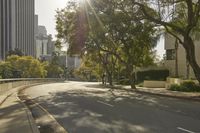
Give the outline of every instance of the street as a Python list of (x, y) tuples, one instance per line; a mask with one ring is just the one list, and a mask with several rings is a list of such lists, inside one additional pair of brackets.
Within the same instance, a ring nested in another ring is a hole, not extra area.
[(70, 133), (200, 133), (200, 103), (196, 102), (172, 98), (149, 95), (140, 94), (133, 91), (129, 91), (121, 89), (110, 90), (109, 88), (104, 88), (99, 85), (99, 83), (78, 82), (67, 81), (62, 83), (54, 83), (35, 86), (27, 89), (25, 93), (36, 101), (52, 115), (58, 122), (61, 125)]

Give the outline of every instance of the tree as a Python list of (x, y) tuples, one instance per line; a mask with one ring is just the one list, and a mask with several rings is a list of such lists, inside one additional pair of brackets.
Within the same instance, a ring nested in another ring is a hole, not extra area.
[(91, 55), (85, 54), (83, 58), (82, 57), (82, 62), (81, 66), (77, 69), (75, 70), (75, 74), (80, 78), (87, 81), (91, 81), (97, 79), (99, 79), (101, 74), (101, 70), (102, 71), (97, 62), (98, 61), (94, 61)]
[(195, 33), (198, 33), (200, 28), (199, 24), (200, 24), (199, 20), (200, 12), (200, 0), (171, 0), (165, 1), (155, 0), (154, 3), (150, 3), (150, 0), (144, 1), (139, 2), (141, 1), (132, 0), (133, 4), (139, 8), (143, 13), (143, 16), (147, 19), (165, 28), (166, 32), (170, 34), (178, 40), (185, 50), (186, 54), (186, 58), (191, 66), (199, 83), (200, 83), (200, 66), (197, 62), (195, 50), (195, 46), (193, 37)]
[(72, 55), (73, 54), (79, 54), (82, 49), (83, 49), (87, 34), (87, 20), (85, 12), (83, 7), (78, 5), (79, 4), (75, 1), (69, 1), (67, 7), (61, 10), (59, 10), (57, 11), (56, 20), (56, 29), (58, 32), (57, 37), (56, 46), (60, 47), (62, 43), (68, 43), (69, 45), (68, 49), (68, 54)]
[[(78, 24), (76, 22), (80, 22), (77, 16), (82, 16), (83, 24), (81, 25), (85, 28), (79, 29), (81, 33), (85, 33), (81, 44), (84, 44), (84, 49), (87, 53), (91, 53), (94, 57), (96, 61), (94, 62), (99, 62), (100, 66), (105, 70), (109, 80), (110, 84), (112, 85), (113, 72), (116, 71), (116, 67), (114, 67), (117, 62), (126, 67), (126, 74), (130, 81), (131, 87), (135, 88), (134, 68), (144, 66), (148, 64), (152, 64), (153, 62), (152, 50), (156, 43), (155, 30), (153, 23), (137, 17), (141, 14), (140, 10), (135, 10), (130, 0), (123, 1), (115, 0), (99, 0), (97, 1), (93, 1), (87, 2), (83, 5), (69, 4), (67, 8), (57, 12), (57, 25), (58, 37), (68, 41), (72, 48), (77, 45), (76, 41), (77, 28), (74, 24)], [(88, 21), (84, 20), (86, 15), (87, 20)], [(68, 50), (71, 51), (71, 49)]]
[(20, 56), (24, 56), (24, 54), (20, 49), (16, 48), (13, 50), (8, 51), (7, 56), (16, 55)]
[(52, 53), (52, 58), (50, 62), (47, 63), (46, 61), (45, 69), (47, 70), (47, 77), (50, 78), (58, 78), (62, 77), (60, 76), (64, 74), (64, 70), (59, 66), (59, 54), (55, 52)]
[(60, 78), (61, 76), (64, 72), (62, 68), (56, 65), (54, 65), (50, 63), (46, 66), (47, 73), (47, 77), (50, 78)]
[[(125, 66), (126, 70), (126, 75), (128, 79), (129, 77), (130, 83), (132, 88), (135, 88), (135, 70), (137, 67), (141, 67), (153, 64), (153, 49), (156, 45), (157, 37), (155, 37), (156, 31), (153, 24), (148, 21), (144, 21), (142, 18), (138, 18), (138, 14), (141, 14), (139, 10), (134, 10), (134, 16), (132, 12), (134, 8), (129, 1), (105, 0), (100, 1), (94, 1), (92, 5), (93, 18), (95, 17), (97, 18), (95, 23), (90, 23), (90, 27), (93, 27), (89, 30), (93, 32), (91, 34), (93, 42), (100, 50), (105, 52), (109, 55), (114, 55), (118, 59), (121, 64)], [(102, 29), (100, 34), (97, 27), (96, 28), (99, 24)], [(90, 13), (88, 18), (92, 18), (92, 13)], [(101, 19), (101, 22), (97, 21)], [(95, 19), (92, 19), (93, 22)]]

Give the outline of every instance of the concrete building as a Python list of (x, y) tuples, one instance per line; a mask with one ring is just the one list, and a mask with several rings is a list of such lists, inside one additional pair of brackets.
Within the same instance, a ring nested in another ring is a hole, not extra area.
[(37, 34), (36, 32), (35, 37), (36, 53), (36, 58), (40, 58), (42, 56), (47, 55), (48, 44), (48, 40), (47, 31), (45, 27), (46, 26), (39, 26), (35, 29), (37, 29)]
[(39, 27), (38, 22), (38, 15), (34, 15), (34, 30), (35, 38), (38, 34), (38, 25)]
[[(36, 29), (34, 30), (38, 32), (35, 32), (35, 38), (36, 54), (36, 58), (39, 58), (40, 59), (47, 56), (51, 56), (53, 52), (58, 52), (56, 47), (55, 46), (55, 41), (52, 40), (52, 36), (50, 33), (48, 36), (47, 31), (45, 26), (38, 25), (40, 26), (36, 25), (35, 26)], [(34, 20), (37, 20), (37, 18), (35, 15), (36, 19)]]
[(1, 16), (0, 23), (0, 60), (5, 59), (6, 55), (8, 51), (17, 48), (23, 51), (26, 55), (30, 55), (34, 56), (35, 55), (34, 36), (34, 15), (35, 9), (34, 4), (34, 0), (0, 0), (0, 18)]
[[(194, 72), (193, 71), (191, 67), (188, 63), (186, 59), (186, 55), (185, 50), (181, 44), (175, 45), (176, 43), (176, 39), (172, 36), (168, 34), (165, 34), (165, 45), (166, 55), (166, 59), (164, 63), (165, 67), (169, 69), (170, 70), (170, 74), (172, 77), (176, 77), (174, 76), (178, 75), (178, 77), (185, 78), (189, 77), (190, 78), (195, 78)], [(197, 61), (200, 66), (200, 41), (195, 40), (196, 59)]]
[(51, 54), (55, 51), (56, 47), (55, 49), (55, 44), (56, 42), (52, 40), (52, 35), (48, 35), (48, 39), (47, 50), (47, 54), (49, 55), (53, 55)]
[[(59, 60), (58, 61), (60, 66), (66, 67), (70, 69), (75, 69), (80, 67), (81, 63), (81, 58), (80, 57), (75, 55), (73, 56), (61, 55), (60, 57), (59, 55)], [(42, 56), (43, 60), (47, 61), (51, 61), (52, 60), (52, 56), (50, 55), (46, 55)]]

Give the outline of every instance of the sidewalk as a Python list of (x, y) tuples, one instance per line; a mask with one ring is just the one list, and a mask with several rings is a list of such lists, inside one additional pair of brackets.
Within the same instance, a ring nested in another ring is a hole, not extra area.
[[(18, 98), (16, 92), (16, 90), (11, 90), (13, 91), (6, 95), (0, 95), (0, 132), (3, 133), (39, 133), (39, 132), (33, 118), (32, 117), (31, 112), (25, 106)], [(6, 101), (5, 99), (6, 97)]]
[(162, 96), (171, 97), (183, 99), (198, 101), (200, 102), (200, 93), (196, 92), (197, 93), (189, 92), (183, 92), (171, 91), (164, 88), (149, 88), (141, 87), (137, 87), (137, 88), (136, 92), (150, 94), (154, 95), (158, 95)]
[(128, 85), (115, 85), (114, 87), (108, 86), (106, 87), (111, 88), (120, 89), (124, 89), (128, 91), (130, 91), (146, 94), (155, 95), (167, 97), (177, 98), (182, 99), (195, 101), (200, 102), (200, 92), (184, 92), (172, 91), (168, 90), (165, 88), (152, 88), (142, 87), (136, 86), (137, 89), (130, 89), (132, 88)]

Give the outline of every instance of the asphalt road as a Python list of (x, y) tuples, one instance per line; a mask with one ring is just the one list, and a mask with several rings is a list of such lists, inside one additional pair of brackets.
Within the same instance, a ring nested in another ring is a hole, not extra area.
[(29, 88), (25, 92), (44, 107), (69, 133), (200, 133), (200, 103), (191, 101), (156, 96), (148, 95), (144, 95), (124, 90), (110, 90), (107, 88), (103, 88), (98, 85), (98, 83), (78, 82), (67, 82), (63, 83), (56, 83), (41, 85)]

